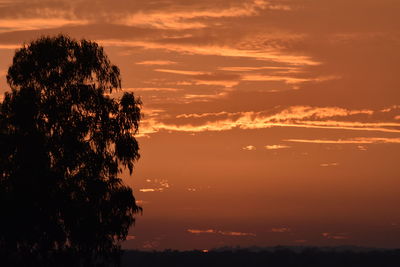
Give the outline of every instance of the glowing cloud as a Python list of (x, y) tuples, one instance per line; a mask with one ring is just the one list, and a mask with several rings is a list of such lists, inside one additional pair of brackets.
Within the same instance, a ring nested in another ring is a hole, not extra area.
[[(187, 132), (220, 131), (225, 131), (235, 129), (242, 129), (246, 130), (257, 129), (263, 129), (273, 127), (289, 127), (319, 129), (334, 129), (358, 131), (369, 131), (393, 133), (400, 133), (400, 123), (396, 122), (371, 122), (349, 121), (325, 120), (329, 118), (340, 117), (349, 117), (355, 115), (372, 115), (374, 111), (368, 110), (349, 110), (341, 108), (331, 107), (324, 107), (294, 106), (283, 110), (274, 114), (270, 112), (250, 112), (228, 113), (222, 113), (227, 118), (219, 119), (212, 121), (201, 122), (200, 124), (168, 124), (152, 119), (143, 122), (142, 127), (142, 134), (154, 133), (161, 130)], [(204, 114), (186, 114), (178, 115), (186, 118), (207, 116), (211, 115), (209, 112)], [(219, 97), (215, 95), (203, 95), (206, 97)], [(194, 95), (193, 97), (201, 97), (201, 95)], [(221, 115), (219, 112), (214, 114)], [(293, 141), (293, 138), (288, 141)]]
[(222, 234), (220, 235), (235, 236), (255, 236), (257, 235), (253, 233), (239, 232), (231, 232), (219, 231), (218, 233)]
[(342, 240), (349, 239), (348, 235), (345, 233), (330, 233), (326, 232), (321, 234), (324, 238), (336, 240)]
[(218, 19), (230, 17), (243, 17), (254, 16), (264, 9), (289, 11), (291, 7), (284, 5), (270, 5), (267, 1), (261, 0), (256, 0), (252, 1), (243, 1), (243, 4), (231, 6), (226, 8), (216, 9), (218, 8), (210, 8), (210, 6), (198, 6), (194, 9), (186, 10), (182, 8), (180, 9), (162, 11), (138, 12), (117, 21), (117, 23), (133, 26), (151, 27), (161, 29), (175, 29), (179, 30), (203, 28), (207, 27), (208, 25), (204, 20), (198, 21), (194, 21), (197, 19), (211, 18)]
[(143, 88), (124, 88), (125, 91), (132, 92), (162, 92), (160, 91), (169, 92), (175, 92), (180, 91), (183, 89), (174, 88), (156, 87), (147, 87)]
[(185, 75), (200, 75), (209, 74), (208, 72), (196, 71), (179, 70), (169, 69), (154, 69), (154, 71), (161, 72), (176, 74)]
[(197, 234), (195, 235), (204, 234), (218, 234), (226, 236), (235, 236), (239, 237), (248, 236), (255, 236), (257, 235), (253, 233), (243, 232), (229, 231), (225, 231), (210, 229), (203, 230), (193, 229), (187, 229), (186, 231), (192, 234)]
[(128, 235), (126, 238), (127, 242), (128, 241), (136, 239), (136, 236), (132, 235)]
[(208, 234), (212, 234), (217, 233), (217, 231), (212, 229), (203, 230), (191, 229), (187, 229), (187, 233), (188, 232), (192, 234), (204, 234), (204, 233)]
[(278, 228), (273, 228), (272, 227), (271, 232), (276, 233), (282, 233), (291, 232), (291, 229), (288, 227), (280, 227)]
[(205, 55), (209, 55), (227, 57), (233, 57), (254, 59), (288, 64), (293, 65), (319, 65), (320, 63), (313, 60), (306, 56), (298, 55), (289, 55), (275, 48), (255, 49), (241, 49), (224, 45), (207, 45), (201, 46), (185, 44), (169, 44), (152, 42), (138, 41), (133, 41), (113, 40), (110, 39), (106, 40), (97, 40), (100, 44), (104, 46), (127, 47), (141, 47), (145, 49), (164, 49), (162, 50), (172, 51), (184, 54)]
[(267, 145), (264, 147), (268, 150), (274, 150), (281, 149), (290, 148), (290, 146), (284, 145)]
[(322, 167), (330, 167), (337, 166), (340, 164), (338, 163), (334, 162), (336, 163), (324, 163), (319, 165)]
[(166, 60), (152, 60), (150, 61), (145, 61), (137, 62), (134, 64), (143, 65), (170, 65), (177, 64), (177, 62)]
[(252, 151), (256, 150), (256, 147), (252, 145), (247, 145), (249, 146), (246, 146), (242, 148), (243, 150)]
[[(393, 144), (399, 143), (400, 145), (400, 138), (389, 138), (369, 137), (358, 137), (360, 138), (344, 139), (335, 140), (315, 139), (288, 139), (283, 141), (290, 142), (305, 143), (326, 144), (369, 144), (390, 143), (395, 143)], [(361, 150), (366, 150), (364, 146), (359, 146), (357, 147)]]
[(61, 18), (29, 18), (25, 19), (20, 18), (16, 19), (0, 19), (0, 25), (3, 25), (0, 29), (0, 33), (4, 32), (15, 31), (31, 30), (44, 29), (55, 28), (64, 26), (69, 25), (84, 25), (89, 24), (88, 20), (71, 19)]

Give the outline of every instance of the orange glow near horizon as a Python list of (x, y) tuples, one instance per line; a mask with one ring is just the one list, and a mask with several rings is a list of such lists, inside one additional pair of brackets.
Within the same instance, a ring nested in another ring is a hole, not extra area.
[[(124, 181), (133, 188), (137, 201), (144, 209), (143, 215), (139, 215), (122, 247), (147, 250), (160, 249), (198, 249), (206, 253), (213, 248), (225, 246), (241, 246), (310, 245), (323, 246), (352, 245), (372, 247), (400, 247), (400, 217), (396, 203), (400, 202), (400, 86), (399, 17), (400, 3), (390, 0), (323, 1), (269, 0), (237, 0), (107, 1), (65, 1), (50, 4), (46, 1), (0, 1), (0, 102), (8, 89), (6, 75), (16, 49), (42, 35), (69, 34), (72, 38), (93, 40), (103, 46), (112, 63), (121, 68), (123, 90), (133, 92), (142, 99), (144, 117), (137, 136), (140, 146), (141, 157), (131, 178), (127, 173), (122, 174)], [(121, 97), (121, 91), (112, 93), (111, 97)]]

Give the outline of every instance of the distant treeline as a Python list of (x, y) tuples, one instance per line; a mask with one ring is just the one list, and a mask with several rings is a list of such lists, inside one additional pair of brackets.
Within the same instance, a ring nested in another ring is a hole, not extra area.
[(217, 250), (213, 250), (208, 252), (198, 251), (172, 251), (172, 250), (148, 252), (142, 251), (125, 251), (122, 260), (122, 267), (128, 267), (132, 266), (139, 267), (166, 267), (170, 266), (179, 267), (220, 267), (224, 266), (233, 267), (237, 266), (246, 267), (350, 267), (400, 267), (400, 249), (393, 250), (371, 249), (340, 249), (312, 248), (297, 249), (280, 247), (272, 250), (255, 251), (247, 249)]

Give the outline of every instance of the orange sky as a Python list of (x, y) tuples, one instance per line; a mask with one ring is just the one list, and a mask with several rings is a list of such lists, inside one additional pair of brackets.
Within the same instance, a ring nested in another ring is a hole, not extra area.
[(143, 97), (145, 118), (140, 129), (141, 158), (132, 177), (125, 175), (125, 181), (134, 188), (135, 195), (144, 209), (124, 246), (128, 248), (153, 249), (205, 249), (222, 246), (321, 245), (354, 245), (388, 247), (400, 247), (400, 213), (396, 203), (400, 203), (400, 75), (400, 2), (395, 0), (204, 0), (82, 1), (74, 0), (56, 1), (42, 0), (34, 1), (0, 0), (0, 93), (9, 90), (4, 77), (16, 48), (44, 34), (66, 33), (77, 39), (84, 38), (94, 40), (103, 45), (112, 62), (121, 68), (124, 89)]

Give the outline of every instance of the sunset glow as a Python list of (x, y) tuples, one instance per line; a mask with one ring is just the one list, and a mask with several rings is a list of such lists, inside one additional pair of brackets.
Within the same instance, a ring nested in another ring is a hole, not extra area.
[[(352, 245), (372, 247), (400, 247), (400, 166), (400, 16), (400, 1), (386, 0), (299, 0), (211, 0), (81, 1), (0, 1), (0, 102), (8, 89), (6, 75), (16, 49), (42, 35), (68, 34), (72, 38), (93, 40), (103, 47), (111, 62), (121, 68), (122, 88), (142, 98), (144, 116), (137, 135), (141, 155), (131, 177), (127, 171), (122, 178), (133, 190), (138, 203), (144, 208), (122, 247), (132, 249), (155, 250), (170, 249), (198, 249), (205, 252), (217, 247), (234, 246), (316, 245), (321, 246)], [(122, 92), (111, 92), (111, 97), (120, 97)]]

